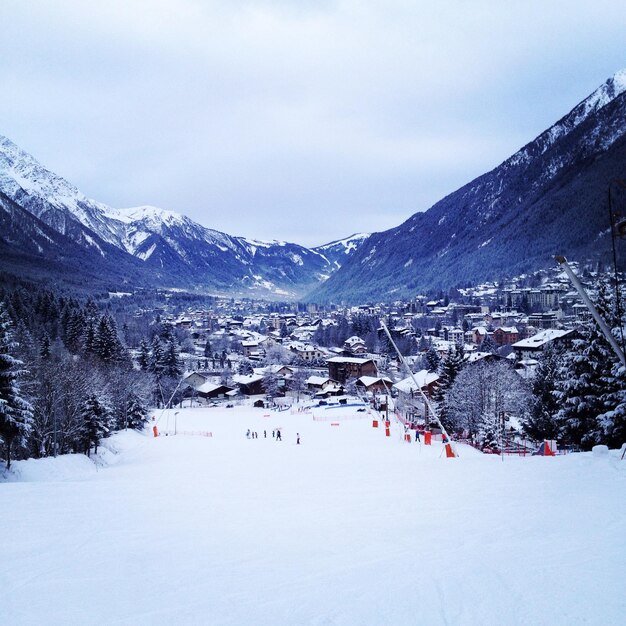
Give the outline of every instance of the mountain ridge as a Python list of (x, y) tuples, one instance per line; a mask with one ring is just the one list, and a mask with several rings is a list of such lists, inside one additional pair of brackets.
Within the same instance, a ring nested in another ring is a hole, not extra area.
[[(204, 226), (179, 213), (150, 206), (116, 209), (86, 197), (80, 190), (65, 179), (44, 167), (36, 159), (5, 137), (0, 136), (0, 191), (11, 201), (54, 230), (80, 246), (93, 249), (104, 259), (111, 254), (110, 245), (140, 261), (140, 265), (129, 263), (129, 279), (141, 284), (149, 284), (151, 280), (160, 286), (191, 287), (228, 292), (240, 292), (263, 296), (296, 298), (330, 275), (339, 264), (336, 260), (331, 261), (314, 249), (282, 241), (265, 242), (230, 235)], [(102, 271), (109, 271), (108, 265), (104, 262)]]
[[(371, 300), (381, 293), (390, 298), (409, 297), (417, 291), (463, 286), (468, 283), (501, 278), (546, 266), (554, 254), (603, 256), (608, 252), (607, 189), (611, 179), (624, 177), (626, 157), (626, 71), (622, 70), (613, 76), (548, 129), (492, 170), (476, 178), (436, 203), (426, 211), (416, 213), (399, 226), (370, 236), (366, 243), (326, 282), (306, 296), (318, 301), (353, 302)], [(585, 225), (593, 238), (581, 237), (572, 223)]]

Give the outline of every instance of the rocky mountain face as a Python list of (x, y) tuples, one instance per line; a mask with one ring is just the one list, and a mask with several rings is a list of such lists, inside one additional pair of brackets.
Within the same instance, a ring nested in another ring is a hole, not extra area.
[[(117, 210), (88, 198), (68, 181), (48, 170), (8, 139), (0, 136), (0, 218), (6, 227), (0, 235), (0, 246), (4, 252), (0, 268), (23, 275), (50, 276), (57, 269), (65, 280), (85, 273), (98, 284), (116, 284), (120, 281), (127, 285), (201, 289), (207, 291), (265, 297), (294, 298), (313, 288), (332, 274), (347, 255), (336, 258), (292, 243), (256, 241), (232, 236), (203, 226), (182, 215), (153, 207), (141, 207)], [(358, 238), (345, 250), (349, 253), (358, 247)]]
[(497, 280), (548, 266), (556, 253), (572, 259), (607, 258), (611, 242), (608, 212), (608, 189), (614, 179), (626, 179), (626, 69), (610, 79), (563, 118), (495, 169), (479, 177), (435, 204), (425, 212), (415, 214), (400, 226), (384, 232), (372, 234), (338, 271), (308, 296), (317, 301), (356, 302), (413, 295), (424, 289), (445, 289), (486, 280)]

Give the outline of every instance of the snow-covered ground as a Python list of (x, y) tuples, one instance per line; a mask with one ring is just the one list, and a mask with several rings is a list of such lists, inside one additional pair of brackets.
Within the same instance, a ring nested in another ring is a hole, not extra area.
[[(440, 442), (428, 447), (403, 442), (399, 426), (394, 425), (390, 439), (357, 409), (316, 410), (317, 422), (306, 414), (239, 407), (182, 409), (159, 418), (160, 431), (177, 428), (177, 437), (122, 432), (107, 440), (96, 464), (82, 455), (15, 463), (15, 474), (0, 485), (0, 624), (252, 624), (256, 625), (389, 624), (622, 624), (626, 616), (625, 558), (626, 554), (626, 463), (613, 454), (599, 458), (585, 453), (555, 458), (522, 458), (486, 456), (461, 446), (459, 459), (445, 459)], [(283, 442), (274, 441), (271, 430), (282, 426)], [(247, 428), (257, 431), (259, 439), (245, 439)], [(211, 437), (180, 432), (212, 432)]]

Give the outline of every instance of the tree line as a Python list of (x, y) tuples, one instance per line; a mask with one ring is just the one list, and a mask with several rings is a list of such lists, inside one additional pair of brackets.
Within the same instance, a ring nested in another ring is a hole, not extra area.
[(59, 454), (96, 451), (103, 438), (120, 429), (142, 429), (148, 420), (148, 406), (164, 406), (175, 390), (182, 370), (175, 330), (168, 324), (153, 324), (150, 345), (147, 337), (141, 340), (138, 355), (133, 359), (113, 316), (91, 299), (84, 301), (45, 289), (19, 287), (11, 290), (0, 290), (0, 446), (8, 467), (12, 459), (49, 456)]

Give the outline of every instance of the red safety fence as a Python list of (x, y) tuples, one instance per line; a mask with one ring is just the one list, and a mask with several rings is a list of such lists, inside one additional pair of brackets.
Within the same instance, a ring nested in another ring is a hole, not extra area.
[[(175, 434), (177, 435), (194, 436), (199, 436), (212, 438), (213, 436), (212, 432), (208, 431), (199, 431), (177, 430)], [(173, 437), (174, 433), (164, 433)]]

